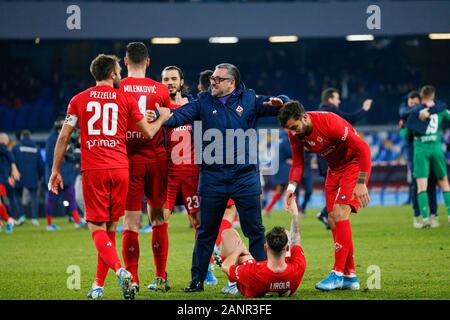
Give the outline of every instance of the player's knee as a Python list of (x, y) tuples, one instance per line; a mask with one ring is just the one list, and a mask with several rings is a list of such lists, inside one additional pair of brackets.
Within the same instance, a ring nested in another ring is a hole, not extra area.
[(335, 205), (332, 210), (329, 214), (329, 219), (330, 221), (330, 217), (334, 223), (335, 222), (343, 220), (345, 217), (345, 210), (339, 205)]
[(140, 214), (125, 214), (123, 222), (124, 228), (126, 230), (137, 232), (139, 231), (140, 221)]

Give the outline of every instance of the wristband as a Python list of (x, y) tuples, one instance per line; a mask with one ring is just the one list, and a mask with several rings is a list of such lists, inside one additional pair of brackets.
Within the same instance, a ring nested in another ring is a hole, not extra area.
[(287, 188), (287, 191), (295, 192), (296, 188), (297, 187), (293, 184), (289, 184)]
[(365, 184), (365, 178), (358, 178), (357, 180), (357, 184)]

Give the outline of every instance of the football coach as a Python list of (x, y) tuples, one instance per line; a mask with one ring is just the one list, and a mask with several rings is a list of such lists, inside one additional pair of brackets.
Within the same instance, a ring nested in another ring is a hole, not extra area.
[[(249, 161), (257, 156), (257, 148), (255, 140), (252, 145), (246, 144), (243, 148), (233, 143), (223, 143), (221, 148), (217, 148), (211, 153), (215, 161), (201, 161), (199, 182), (200, 208), (200, 224), (197, 229), (197, 236), (193, 252), (191, 274), (192, 280), (184, 290), (186, 293), (204, 291), (203, 285), (223, 214), (229, 198), (233, 199), (239, 213), (241, 226), (245, 236), (249, 238), (249, 249), (252, 255), (258, 262), (266, 259), (264, 248), (264, 237), (265, 229), (262, 223), (260, 198), (261, 192), (260, 175), (257, 161)], [(221, 133), (223, 141), (237, 141), (236, 133), (255, 131), (256, 122), (259, 117), (276, 116), (280, 107), (288, 100), (286, 96), (274, 97), (256, 95), (254, 91), (246, 88), (240, 80), (240, 73), (237, 67), (228, 63), (223, 63), (216, 66), (213, 74), (210, 78), (210, 89), (199, 94), (197, 99), (174, 110), (172, 116), (163, 126), (174, 127), (201, 121), (201, 151), (203, 156), (212, 149), (212, 143), (217, 143), (216, 139), (207, 139), (211, 132)], [(197, 156), (200, 142), (195, 137), (196, 149), (196, 162), (199, 163)], [(198, 136), (199, 132), (194, 124), (194, 137)]]

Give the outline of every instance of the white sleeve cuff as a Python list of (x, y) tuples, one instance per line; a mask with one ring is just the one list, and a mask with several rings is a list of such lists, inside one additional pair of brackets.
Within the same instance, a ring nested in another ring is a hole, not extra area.
[(296, 188), (297, 187), (293, 184), (289, 184), (287, 188), (287, 191), (295, 192)]

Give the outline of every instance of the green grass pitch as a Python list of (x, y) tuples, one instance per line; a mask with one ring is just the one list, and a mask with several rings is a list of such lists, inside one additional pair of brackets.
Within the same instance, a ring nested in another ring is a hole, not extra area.
[[(424, 230), (412, 229), (411, 207), (376, 207), (362, 210), (351, 218), (355, 248), (355, 259), (362, 289), (357, 291), (318, 292), (313, 286), (328, 274), (333, 262), (333, 245), (330, 233), (315, 218), (316, 209), (308, 209), (306, 218), (300, 220), (303, 246), (307, 261), (307, 269), (298, 291), (291, 299), (450, 299), (450, 229), (444, 207), (440, 208), (440, 228)], [(0, 234), (0, 299), (86, 299), (86, 294), (94, 278), (97, 258), (93, 243), (87, 230), (77, 230), (65, 219), (61, 218), (54, 221), (63, 229), (54, 233), (45, 231), (45, 221), (41, 219), (41, 227), (35, 228), (30, 223), (14, 229), (13, 235)], [(153, 277), (154, 270), (150, 245), (151, 234), (139, 234), (141, 251), (140, 266), (141, 291), (136, 299), (236, 299), (236, 297), (222, 295), (219, 290), (226, 282), (225, 276), (216, 268), (215, 273), (220, 281), (218, 286), (206, 287), (203, 293), (183, 294), (182, 289), (190, 279), (191, 256), (194, 242), (192, 229), (188, 228), (188, 221), (185, 215), (179, 214), (172, 216), (169, 229), (170, 243), (167, 269), (172, 290), (166, 293), (152, 292), (146, 289)], [(115, 275), (110, 271), (105, 286), (104, 299), (122, 299)], [(65, 272), (70, 265), (78, 265), (81, 271), (81, 290), (71, 290), (66, 287), (70, 274)], [(280, 211), (272, 214), (271, 218), (264, 218), (266, 230), (276, 225), (289, 227), (290, 215)], [(381, 289), (367, 289), (367, 281), (372, 275), (366, 272), (370, 265), (379, 266), (381, 274)], [(121, 234), (117, 234), (119, 257), (121, 250)]]

